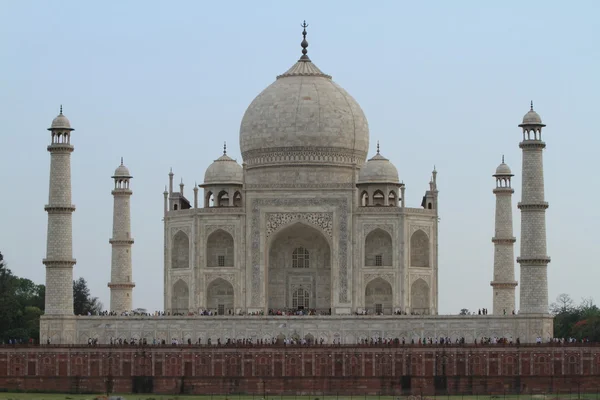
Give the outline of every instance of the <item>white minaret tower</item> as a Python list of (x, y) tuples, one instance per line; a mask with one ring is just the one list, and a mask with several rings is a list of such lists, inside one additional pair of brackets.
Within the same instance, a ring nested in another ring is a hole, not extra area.
[(132, 281), (132, 261), (131, 248), (134, 241), (131, 237), (130, 210), (130, 198), (132, 194), (130, 187), (130, 181), (132, 178), (129, 171), (123, 164), (123, 159), (121, 159), (121, 164), (115, 171), (113, 178), (115, 183), (112, 193), (114, 198), (113, 219), (113, 235), (109, 242), (112, 246), (111, 275), (111, 280), (108, 284), (111, 293), (110, 302), (110, 310), (119, 313), (132, 310), (132, 290), (135, 285)]
[(514, 279), (514, 244), (516, 239), (513, 235), (512, 196), (514, 192), (511, 183), (511, 179), (513, 175), (508, 165), (504, 163), (504, 156), (502, 156), (502, 163), (498, 166), (494, 175), (496, 182), (496, 188), (492, 191), (496, 196), (495, 231), (492, 241), (494, 244), (494, 275), (491, 284), (493, 288), (493, 314), (498, 315), (512, 314), (515, 309), (515, 288), (518, 284)]
[(52, 121), (52, 125), (48, 129), (51, 133), (51, 143), (47, 148), (51, 155), (49, 191), (49, 200), (45, 208), (48, 214), (47, 241), (47, 254), (43, 260), (46, 270), (45, 315), (73, 315), (73, 266), (77, 263), (72, 254), (72, 214), (75, 210), (75, 206), (71, 204), (71, 178), (70, 157), (75, 148), (70, 143), (70, 135), (73, 130), (68, 119), (63, 115), (61, 106), (59, 115)]
[(545, 212), (549, 204), (544, 200), (543, 150), (546, 146), (542, 139), (542, 129), (544, 125), (540, 117), (533, 109), (533, 102), (530, 111), (524, 116), (523, 121), (519, 126), (523, 132), (523, 140), (518, 146), (523, 150), (522, 169), (522, 201), (517, 205), (521, 211), (521, 253), (517, 260), (521, 267), (520, 290), (520, 314), (548, 314), (547, 264), (551, 261), (547, 255), (546, 238)]

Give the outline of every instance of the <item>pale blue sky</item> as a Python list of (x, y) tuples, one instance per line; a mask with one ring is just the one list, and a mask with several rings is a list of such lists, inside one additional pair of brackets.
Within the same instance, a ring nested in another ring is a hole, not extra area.
[(438, 170), (441, 216), (439, 257), (440, 313), (456, 313), (462, 308), (491, 308), (494, 216), (493, 173), (503, 154), (515, 173), (513, 203), (515, 234), (519, 238), (520, 216), (515, 204), (520, 200), (520, 122), (531, 100), (547, 125), (544, 137), (548, 145), (545, 158), (548, 240), (550, 301), (564, 291), (576, 299), (598, 295), (598, 229), (600, 218), (595, 202), (600, 196), (594, 169), (599, 144), (596, 122), (600, 88), (599, 27), (600, 3), (593, 1), (562, 2), (554, 1), (500, 2), (462, 1), (403, 2), (311, 1), (294, 2), (272, 1), (184, 2), (168, 1), (88, 2), (74, 1), (0, 1), (0, 131), (2, 198), (0, 212), (0, 248), (14, 273), (44, 283), (46, 213), (49, 167), (49, 126), (61, 103), (74, 128), (72, 161), (74, 216), (74, 277), (85, 276), (93, 292), (108, 308), (112, 215), (111, 176), (122, 155), (133, 176), (132, 222), (134, 275), (134, 307), (162, 309), (163, 255), (162, 195), (170, 166), (191, 195), (194, 180), (201, 184), (206, 167), (221, 154), (223, 140), (228, 141), (228, 153), (240, 161), (238, 134), (242, 114), (255, 96), (300, 57), (301, 21), (307, 19), (310, 59), (358, 100), (369, 119), (372, 156), (378, 139), (384, 155), (394, 162), (407, 187), (408, 206), (419, 206), (434, 164)]

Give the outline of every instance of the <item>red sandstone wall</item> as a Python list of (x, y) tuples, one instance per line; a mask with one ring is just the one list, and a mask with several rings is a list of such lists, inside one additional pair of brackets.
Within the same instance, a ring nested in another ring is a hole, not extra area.
[(573, 391), (600, 392), (600, 346), (498, 346), (478, 346), (436, 347), (432, 346), (378, 347), (345, 346), (339, 347), (198, 347), (194, 346), (162, 347), (0, 347), (0, 389), (76, 392), (104, 392), (109, 385), (112, 392), (199, 393), (312, 394), (369, 394), (500, 393)]

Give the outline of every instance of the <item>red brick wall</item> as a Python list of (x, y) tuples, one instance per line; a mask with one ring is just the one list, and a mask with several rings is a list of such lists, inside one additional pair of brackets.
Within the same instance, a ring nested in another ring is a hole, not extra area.
[(0, 347), (0, 388), (11, 390), (78, 392), (103, 392), (109, 386), (113, 392), (152, 391), (156, 393), (175, 393), (336, 394), (405, 394), (530, 393), (565, 392), (576, 391), (597, 393), (600, 389), (600, 346), (591, 345), (547, 346), (448, 346), (365, 347), (359, 346), (324, 347), (198, 347), (194, 346), (162, 347), (62, 347), (58, 346), (22, 347)]

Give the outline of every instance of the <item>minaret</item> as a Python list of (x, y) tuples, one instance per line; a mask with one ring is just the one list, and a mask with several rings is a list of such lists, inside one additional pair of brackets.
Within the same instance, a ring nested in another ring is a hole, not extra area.
[(123, 165), (123, 159), (121, 159), (121, 164), (115, 171), (113, 178), (115, 184), (112, 194), (114, 198), (113, 219), (113, 234), (109, 242), (112, 246), (111, 273), (111, 280), (108, 284), (110, 291), (110, 310), (119, 313), (132, 310), (132, 290), (135, 285), (132, 281), (132, 261), (131, 248), (134, 241), (131, 237), (130, 210), (130, 198), (132, 194), (130, 187), (130, 181), (132, 177), (128, 169)]
[(520, 313), (525, 314), (539, 313), (548, 314), (548, 308), (547, 265), (550, 261), (546, 249), (546, 237), (545, 214), (548, 204), (544, 199), (543, 156), (543, 150), (546, 146), (542, 139), (542, 129), (544, 125), (540, 117), (533, 109), (533, 102), (530, 111), (524, 116), (523, 121), (519, 126), (523, 132), (523, 140), (518, 146), (523, 150), (522, 169), (522, 199), (518, 206), (521, 211), (521, 253), (517, 260), (521, 267), (520, 290)]
[(491, 284), (493, 288), (493, 314), (498, 315), (503, 315), (512, 314), (515, 309), (515, 288), (518, 284), (514, 279), (514, 244), (516, 239), (513, 235), (512, 196), (514, 192), (511, 183), (511, 178), (514, 176), (507, 164), (504, 163), (504, 156), (502, 156), (502, 163), (498, 166), (494, 175), (496, 182), (496, 188), (492, 191), (496, 196), (495, 231), (492, 241), (494, 244), (494, 275)]
[(75, 210), (75, 206), (71, 204), (71, 177), (70, 158), (74, 148), (70, 143), (70, 135), (73, 130), (68, 119), (63, 115), (61, 106), (59, 115), (53, 120), (51, 125), (48, 129), (51, 133), (51, 143), (47, 148), (51, 155), (49, 191), (49, 201), (45, 208), (48, 214), (47, 241), (47, 252), (43, 262), (46, 269), (45, 315), (73, 315), (73, 266), (77, 263), (72, 254), (72, 214)]

